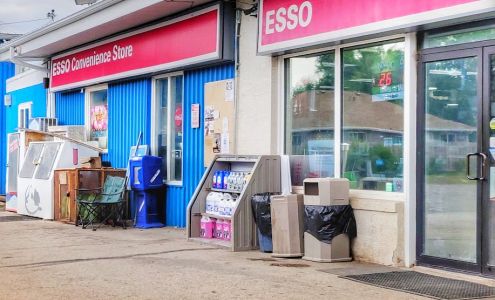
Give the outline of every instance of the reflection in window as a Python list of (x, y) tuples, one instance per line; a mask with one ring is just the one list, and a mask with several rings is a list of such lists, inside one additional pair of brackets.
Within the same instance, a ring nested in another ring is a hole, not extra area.
[(285, 151), (290, 156), (292, 185), (301, 185), (304, 179), (310, 177), (333, 177), (334, 162), (334, 52), (286, 59), (286, 90)]
[(403, 132), (404, 121), (403, 110), (403, 104), (404, 42), (392, 42), (389, 43), (343, 50), (343, 100), (342, 163), (343, 177), (348, 178), (351, 184), (351, 188), (402, 192)]

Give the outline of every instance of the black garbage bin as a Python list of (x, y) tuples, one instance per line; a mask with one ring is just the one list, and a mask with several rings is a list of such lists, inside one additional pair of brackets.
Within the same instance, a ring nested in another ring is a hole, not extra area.
[(270, 198), (273, 195), (278, 195), (278, 193), (260, 193), (252, 196), (251, 201), (254, 219), (257, 226), (258, 240), (261, 252), (272, 252), (273, 247), (272, 244), (272, 230), (271, 221)]

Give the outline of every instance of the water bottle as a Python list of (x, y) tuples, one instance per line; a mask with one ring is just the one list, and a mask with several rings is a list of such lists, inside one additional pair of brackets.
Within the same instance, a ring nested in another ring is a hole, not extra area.
[(217, 188), (217, 181), (218, 171), (215, 171), (213, 177), (212, 184), (212, 188)]
[(228, 189), (228, 179), (230, 175), (230, 171), (224, 171), (224, 175), (222, 183), (222, 189)]

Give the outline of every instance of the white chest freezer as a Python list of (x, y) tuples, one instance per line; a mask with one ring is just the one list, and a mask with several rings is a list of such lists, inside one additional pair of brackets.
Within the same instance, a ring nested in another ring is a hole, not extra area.
[(45, 142), (31, 142), (28, 148), (18, 176), (18, 186), (17, 213), (25, 215), (47, 219), (53, 219), (54, 215), (54, 169), (79, 167), (79, 157), (94, 157), (100, 155), (97, 151), (81, 144), (68, 141), (47, 141)]

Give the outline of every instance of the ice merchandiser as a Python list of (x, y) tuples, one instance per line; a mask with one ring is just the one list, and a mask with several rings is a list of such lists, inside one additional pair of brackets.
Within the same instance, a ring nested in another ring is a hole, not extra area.
[(20, 160), (20, 133), (12, 133), (8, 135), (7, 155), (6, 186), (6, 204), (5, 208), (7, 211), (16, 212), (17, 210), (17, 179), (19, 170)]
[(18, 192), (17, 213), (34, 217), (46, 219), (53, 219), (54, 215), (54, 170), (64, 168), (79, 167), (79, 158), (88, 157), (94, 157), (99, 155), (98, 151), (91, 147), (83, 144), (66, 141), (49, 141), (47, 142), (31, 142), (26, 153), (18, 178)]

